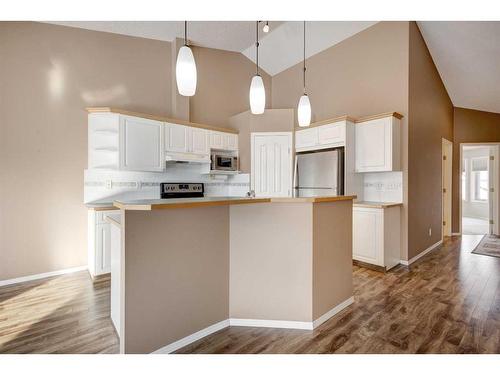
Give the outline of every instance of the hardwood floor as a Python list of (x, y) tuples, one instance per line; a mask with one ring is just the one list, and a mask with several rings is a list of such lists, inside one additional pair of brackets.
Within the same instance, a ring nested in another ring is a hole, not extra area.
[(119, 342), (110, 319), (110, 281), (109, 277), (102, 278), (93, 283), (87, 271), (8, 286), (0, 287), (0, 353), (117, 353), (119, 349)]
[(482, 236), (466, 236), (447, 239), (443, 246), (424, 257), (409, 268), (401, 266), (385, 274), (367, 269), (354, 266), (355, 303), (312, 332), (296, 330), (234, 327), (227, 328), (179, 350), (178, 353), (500, 353), (500, 258), (474, 255), (470, 253)]
[[(314, 331), (232, 327), (220, 331), (179, 350), (178, 353), (500, 353), (500, 258), (470, 254), (482, 236), (466, 236), (446, 240), (443, 246), (424, 257), (409, 268), (401, 266), (386, 274), (354, 266), (355, 303)], [(93, 284), (85, 271), (11, 286), (0, 287), (0, 353), (118, 353), (118, 340), (109, 317), (109, 278), (102, 279)]]

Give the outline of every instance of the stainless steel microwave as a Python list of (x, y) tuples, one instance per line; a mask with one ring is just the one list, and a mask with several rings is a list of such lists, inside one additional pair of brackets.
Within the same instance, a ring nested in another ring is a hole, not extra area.
[(238, 157), (236, 156), (227, 155), (215, 153), (211, 155), (211, 170), (230, 171), (238, 171)]

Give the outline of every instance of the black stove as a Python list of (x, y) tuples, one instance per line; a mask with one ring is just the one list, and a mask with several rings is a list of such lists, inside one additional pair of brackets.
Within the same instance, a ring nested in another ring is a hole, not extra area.
[(198, 198), (204, 196), (204, 183), (160, 183), (161, 199), (180, 198)]

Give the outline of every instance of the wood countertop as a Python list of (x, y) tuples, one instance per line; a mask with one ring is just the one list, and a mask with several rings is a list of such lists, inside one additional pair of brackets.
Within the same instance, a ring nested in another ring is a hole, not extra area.
[(323, 196), (321, 197), (299, 197), (295, 198), (291, 197), (277, 198), (258, 198), (236, 197), (213, 197), (195, 198), (173, 199), (140, 200), (124, 201), (117, 200), (113, 203), (116, 208), (127, 210), (149, 210), (164, 209), (183, 208), (228, 205), (264, 203), (317, 203), (353, 200), (357, 196)]
[(357, 202), (353, 202), (353, 207), (377, 208), (387, 208), (391, 207), (402, 206), (403, 204), (404, 203), (390, 202), (382, 202), (364, 201), (361, 201)]

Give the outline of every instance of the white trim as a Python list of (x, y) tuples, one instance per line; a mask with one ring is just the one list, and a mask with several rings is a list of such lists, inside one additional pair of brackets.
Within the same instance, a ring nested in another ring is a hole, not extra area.
[(155, 351), (151, 354), (168, 354), (173, 352), (200, 339), (218, 331), (225, 328), (229, 326), (230, 319), (227, 319), (220, 322), (214, 324), (179, 340), (174, 342)]
[(266, 320), (260, 319), (244, 319), (232, 318), (221, 321), (181, 339), (161, 348), (151, 353), (153, 354), (168, 354), (220, 330), (230, 326), (243, 326), (250, 327), (273, 328), (299, 329), (304, 330), (312, 330), (319, 326), (334, 316), (354, 302), (354, 298), (353, 296), (342, 302), (314, 321), (313, 322), (301, 321)]
[(407, 261), (408, 260), (401, 260), (400, 263), (407, 266), (413, 263), (430, 252), (443, 243), (443, 240), (440, 240), (423, 251), (414, 257)]
[(334, 316), (347, 307), (354, 303), (354, 298), (352, 295), (351, 297), (344, 301), (339, 304), (321, 316), (313, 322), (313, 329), (317, 328), (318, 327), (325, 322)]
[(86, 266), (79, 266), (81, 267), (76, 267), (59, 270), (50, 272), (32, 275), (11, 279), (4, 280), (0, 280), (0, 287), (3, 286), (20, 283), (30, 281), (46, 278), (48, 277), (61, 275), (71, 273), (87, 270), (89, 268)]
[(455, 232), (457, 233), (452, 233), (451, 236), (460, 236), (461, 234), (461, 232)]
[(274, 320), (252, 319), (244, 319), (230, 318), (230, 326), (239, 326), (254, 327), (277, 328), (296, 329), (309, 330), (313, 330), (313, 322), (301, 321), (294, 321)]

